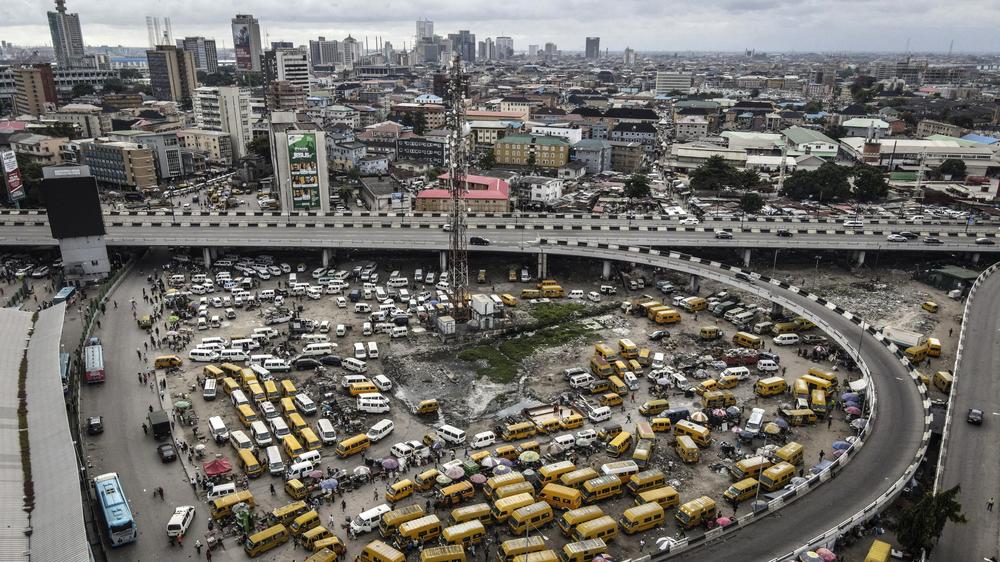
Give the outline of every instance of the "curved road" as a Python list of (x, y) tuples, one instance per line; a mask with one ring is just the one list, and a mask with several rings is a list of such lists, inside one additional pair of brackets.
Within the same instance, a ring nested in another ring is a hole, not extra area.
[[(997, 476), (1000, 461), (1000, 382), (995, 370), (1000, 362), (1000, 348), (996, 344), (1000, 326), (1000, 273), (994, 273), (984, 279), (976, 291), (963, 327), (962, 355), (956, 366), (957, 379), (953, 389), (953, 415), (948, 446), (939, 485), (939, 490), (946, 490), (957, 484), (961, 485), (960, 501), (968, 522), (964, 524), (947, 524), (941, 538), (932, 553), (932, 559), (944, 562), (962, 560), (978, 561), (990, 556), (1000, 556), (1000, 507), (994, 507), (992, 513), (985, 508), (988, 498), (1000, 499), (1000, 480)], [(969, 425), (964, 419), (970, 407), (985, 411), (983, 426)]]

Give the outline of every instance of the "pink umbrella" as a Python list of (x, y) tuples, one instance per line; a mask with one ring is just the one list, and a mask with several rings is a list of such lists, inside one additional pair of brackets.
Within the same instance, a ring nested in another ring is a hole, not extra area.
[(314, 470), (307, 473), (306, 472), (306, 476), (310, 478), (319, 479), (323, 477), (324, 475), (323, 471), (319, 470)]
[(486, 476), (482, 474), (478, 473), (473, 475), (468, 479), (474, 484), (480, 485), (484, 484), (487, 480)]
[(732, 521), (729, 517), (719, 517), (716, 521), (716, 522), (719, 526), (724, 527), (729, 525), (733, 522)]
[(833, 552), (828, 549), (824, 548), (819, 548), (814, 552), (822, 558), (824, 562), (833, 562), (838, 558)]
[(848, 414), (853, 415), (859, 415), (861, 414), (861, 410), (859, 408), (855, 407), (851, 406), (853, 407), (849, 407), (845, 408), (845, 412)]

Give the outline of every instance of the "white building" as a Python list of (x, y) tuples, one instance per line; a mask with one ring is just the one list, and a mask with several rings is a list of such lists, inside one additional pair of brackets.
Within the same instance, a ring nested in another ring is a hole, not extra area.
[(518, 192), (520, 197), (526, 198), (532, 203), (539, 203), (547, 205), (552, 204), (562, 196), (564, 180), (540, 176), (526, 176), (517, 180), (519, 187)]
[(247, 146), (254, 136), (252, 126), (253, 120), (249, 90), (231, 86), (201, 87), (196, 89), (193, 101), (196, 126), (201, 129), (228, 133), (231, 139), (234, 160), (245, 157), (247, 153)]
[(709, 123), (707, 119), (699, 116), (685, 116), (675, 122), (675, 138), (679, 140), (688, 140), (701, 138), (708, 135)]
[(891, 135), (890, 125), (886, 122), (880, 119), (874, 118), (852, 118), (840, 124), (848, 130), (848, 136), (855, 137), (865, 137), (872, 136), (877, 139)]
[(310, 89), (308, 52), (304, 49), (292, 48), (293, 49), (279, 48), (265, 54), (268, 65), (268, 78), (272, 81), (286, 81), (302, 89), (304, 93), (308, 94)]
[(693, 75), (688, 73), (665, 71), (657, 71), (655, 82), (655, 95), (660, 96), (666, 96), (673, 91), (679, 91), (685, 93), (689, 93), (693, 83)]
[(577, 128), (554, 126), (533, 125), (531, 129), (531, 134), (540, 135), (553, 136), (567, 139), (571, 145), (578, 143), (582, 138), (582, 130)]
[(837, 142), (818, 131), (797, 126), (793, 126), (782, 131), (787, 143), (789, 155), (813, 155), (823, 158), (835, 158), (840, 150)]
[(1000, 168), (1000, 163), (993, 160), (993, 149), (988, 146), (959, 139), (949, 140), (905, 139), (876, 139), (873, 146), (866, 149), (866, 139), (862, 137), (848, 137), (840, 139), (840, 147), (845, 155), (856, 161), (893, 170), (917, 170), (922, 158), (924, 170), (938, 166), (948, 159), (956, 159), (965, 162), (968, 175), (978, 176), (987, 175), (988, 170)]

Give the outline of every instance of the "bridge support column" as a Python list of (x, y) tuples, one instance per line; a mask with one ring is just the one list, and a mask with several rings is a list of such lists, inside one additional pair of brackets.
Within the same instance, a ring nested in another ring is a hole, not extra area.
[(603, 263), (602, 276), (600, 277), (604, 280), (610, 279), (611, 273), (611, 260), (604, 260)]
[(688, 289), (690, 293), (694, 294), (698, 294), (700, 290), (700, 279), (697, 275), (692, 275), (689, 280)]
[(321, 257), (322, 267), (327, 268), (329, 267), (329, 264), (331, 255), (331, 251), (328, 249), (323, 249), (321, 253)]
[(204, 266), (206, 269), (210, 269), (212, 261), (210, 248), (206, 247), (203, 250), (203, 258)]
[(855, 252), (855, 262), (856, 266), (860, 266), (864, 265), (866, 255), (866, 251), (862, 250)]
[(981, 253), (977, 252), (971, 255), (971, 260), (974, 264), (978, 264), (980, 260), (980, 254)]
[(215, 247), (210, 247), (209, 250), (210, 256), (213, 260), (218, 258), (219, 253), (219, 249)]
[(539, 253), (538, 255), (537, 270), (537, 274), (539, 280), (547, 278), (547, 255), (543, 253)]
[(771, 318), (779, 318), (784, 316), (784, 309), (780, 304), (772, 302), (771, 306), (771, 310), (770, 314)]
[(743, 253), (742, 258), (744, 267), (749, 267), (751, 258), (751, 249), (748, 248), (743, 250)]
[(447, 270), (448, 266), (448, 251), (439, 251), (439, 261), (440, 271), (443, 272)]

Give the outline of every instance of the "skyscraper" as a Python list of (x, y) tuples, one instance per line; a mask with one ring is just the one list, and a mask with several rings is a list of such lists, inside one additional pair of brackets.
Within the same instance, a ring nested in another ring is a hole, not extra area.
[(501, 59), (508, 59), (513, 57), (514, 49), (513, 39), (508, 36), (498, 36), (496, 39), (496, 58)]
[(60, 68), (70, 68), (76, 66), (84, 56), (84, 47), (78, 13), (66, 13), (65, 0), (56, 0), (56, 12), (47, 12), (51, 36), (57, 62)]
[(186, 37), (178, 41), (179, 45), (184, 50), (192, 53), (194, 57), (196, 70), (203, 71), (209, 73), (216, 73), (218, 68), (218, 61), (215, 40), (202, 37)]
[(309, 40), (310, 61), (311, 69), (321, 65), (326, 66), (334, 65), (342, 60), (340, 56), (340, 46), (338, 40), (327, 40), (322, 35), (316, 40)]
[(223, 132), (229, 135), (235, 158), (239, 159), (247, 155), (246, 147), (252, 138), (250, 90), (232, 86), (218, 87), (202, 87), (195, 90), (193, 105), (196, 122), (200, 129)]
[(309, 67), (307, 54), (304, 49), (294, 48), (279, 48), (265, 51), (264, 77), (266, 83), (277, 81), (286, 81), (297, 87), (301, 88), (304, 94), (309, 94)]
[(418, 43), (421, 39), (432, 38), (434, 34), (434, 22), (429, 20), (416, 20), (416, 40)]
[(173, 45), (158, 45), (155, 50), (146, 51), (150, 78), (150, 84), (154, 97), (159, 100), (175, 101), (183, 105), (190, 104), (197, 85), (194, 57), (192, 53), (178, 48)]
[(462, 60), (469, 63), (475, 62), (476, 58), (476, 36), (468, 30), (461, 30), (457, 33), (447, 35), (450, 43), (452, 51), (458, 53)]
[(598, 59), (600, 55), (600, 37), (586, 37), (586, 48), (585, 55), (587, 59), (594, 60)]
[(233, 42), (236, 58), (236, 66), (238, 70), (246, 72), (261, 72), (261, 58), (262, 48), (259, 22), (254, 16), (247, 14), (238, 14), (231, 20), (233, 35)]

